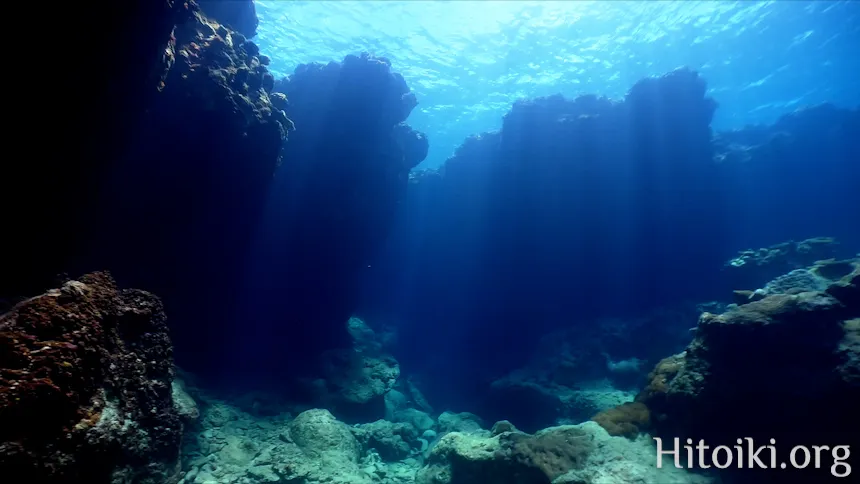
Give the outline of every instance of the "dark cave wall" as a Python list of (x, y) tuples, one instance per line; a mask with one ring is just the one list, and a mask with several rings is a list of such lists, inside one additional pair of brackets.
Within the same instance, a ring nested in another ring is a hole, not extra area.
[[(5, 220), (13, 230), (11, 267), (3, 273), (0, 294), (4, 307), (52, 286), (65, 273), (72, 277), (94, 270), (110, 270), (120, 283), (152, 291), (164, 300), (180, 365), (214, 378), (224, 374), (261, 374), (261, 367), (292, 375), (319, 352), (341, 342), (345, 323), (356, 303), (356, 274), (374, 256), (394, 221), (395, 208), (404, 198), (408, 171), (427, 155), (427, 138), (402, 123), (417, 102), (402, 79), (384, 59), (356, 55), (326, 66), (304, 66), (278, 86), (293, 99), (272, 92), (276, 82), (267, 69), (268, 60), (247, 37), (204, 15), (225, 19), (208, 4), (202, 13), (194, 3), (150, 2), (147, 7), (127, 2), (111, 2), (98, 8), (75, 10), (67, 19), (77, 29), (95, 32), (104, 21), (103, 33), (117, 42), (106, 42), (104, 63), (95, 62), (82, 78), (69, 78), (68, 86), (81, 87), (65, 106), (68, 123), (56, 146), (46, 142), (47, 164), (18, 163), (3, 173), (26, 197), (8, 192), (11, 217)], [(297, 120), (301, 135), (284, 113), (284, 108)], [(294, 144), (286, 149), (287, 133), (292, 131)]]
[[(124, 151), (147, 105), (156, 94), (157, 83), (167, 68), (165, 53), (174, 26), (188, 17), (191, 12), (171, 1), (155, 0), (147, 2), (65, 2), (53, 5), (46, 15), (39, 16), (39, 29), (51, 38), (51, 58), (50, 73), (45, 69), (40, 56), (29, 56), (21, 68), (36, 75), (27, 75), (28, 89), (40, 94), (28, 97), (27, 102), (11, 104), (12, 116), (18, 120), (7, 143), (16, 160), (0, 165), (0, 179), (6, 184), (0, 192), (0, 202), (4, 208), (3, 223), (9, 236), (4, 237), (4, 251), (9, 257), (0, 276), (0, 298), (14, 299), (35, 295), (55, 285), (58, 274), (69, 270), (69, 261), (86, 247), (88, 235), (94, 224), (92, 212), (98, 203), (98, 191), (104, 172)], [(75, 40), (97, 32), (101, 40), (97, 52), (88, 50)]]

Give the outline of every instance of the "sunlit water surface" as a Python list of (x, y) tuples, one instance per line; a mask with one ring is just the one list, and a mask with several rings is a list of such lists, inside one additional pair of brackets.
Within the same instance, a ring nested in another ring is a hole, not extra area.
[(516, 99), (560, 93), (570, 96), (588, 92), (619, 99), (641, 77), (661, 74), (680, 66), (689, 66), (701, 72), (709, 83), (710, 93), (721, 104), (713, 123), (717, 130), (770, 121), (799, 106), (827, 101), (850, 107), (860, 105), (860, 54), (860, 2), (746, 1), (627, 2), (623, 1), (310, 1), (257, 0), (260, 24), (257, 42), (272, 59), (271, 68), (277, 76), (289, 74), (299, 63), (341, 60), (345, 55), (365, 51), (389, 58), (420, 99), (408, 122), (429, 135), (432, 147), (424, 168), (441, 164), (467, 136), (500, 127), (502, 116)]

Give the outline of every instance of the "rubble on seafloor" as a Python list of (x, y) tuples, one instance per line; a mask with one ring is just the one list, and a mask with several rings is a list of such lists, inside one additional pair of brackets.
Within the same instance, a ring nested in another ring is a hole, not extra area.
[(651, 440), (643, 436), (633, 440), (611, 436), (594, 422), (548, 428), (533, 434), (522, 433), (508, 422), (497, 422), (488, 431), (473, 414), (444, 412), (434, 418), (429, 416), (429, 428), (423, 430), (408, 422), (393, 422), (386, 420), (350, 425), (337, 420), (327, 409), (314, 409), (263, 416), (247, 413), (222, 400), (196, 392), (201, 414), (198, 425), (187, 435), (183, 449), (183, 476), (179, 484), (259, 484), (264, 483), (415, 484), (522, 484), (565, 483), (614, 484), (620, 482), (632, 484), (706, 484), (713, 480), (669, 466), (659, 470), (655, 467), (656, 451)]

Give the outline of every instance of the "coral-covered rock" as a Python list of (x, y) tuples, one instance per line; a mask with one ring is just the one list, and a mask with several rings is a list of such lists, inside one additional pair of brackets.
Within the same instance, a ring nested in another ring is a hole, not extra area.
[(371, 449), (377, 452), (384, 461), (396, 461), (404, 459), (410, 456), (413, 450), (419, 450), (418, 432), (415, 427), (407, 423), (396, 423), (385, 420), (380, 420), (367, 424), (357, 425), (351, 429), (357, 439), (364, 449)]
[(650, 413), (648, 407), (640, 402), (629, 402), (610, 409), (604, 410), (591, 418), (600, 425), (612, 436), (622, 436), (630, 438), (634, 438), (639, 435), (640, 431), (647, 429), (650, 423)]
[[(93, 273), (17, 305), (0, 319), (0, 467), (3, 475), (25, 476), (31, 482), (146, 483), (176, 482), (179, 465), (179, 447), (184, 427), (174, 397), (172, 348), (161, 303), (153, 294), (136, 290), (119, 290), (107, 273)], [(192, 411), (185, 418), (195, 418)]]
[(393, 400), (402, 400), (402, 402), (391, 402), (396, 406), (405, 406), (407, 400), (405, 395), (394, 390), (400, 375), (400, 368), (396, 359), (384, 350), (385, 346), (374, 331), (359, 318), (351, 318), (347, 325), (349, 334), (353, 339), (353, 347), (326, 351), (321, 356), (321, 369), (322, 377), (309, 382), (313, 400), (310, 404), (331, 409), (340, 419), (352, 423), (373, 421), (384, 417), (389, 413), (386, 395), (392, 392)]
[[(732, 444), (739, 438), (750, 437), (764, 441), (773, 438), (781, 446), (791, 447), (806, 442), (832, 442), (835, 446), (853, 441), (860, 430), (860, 420), (855, 407), (859, 399), (857, 318), (860, 314), (860, 269), (856, 269), (821, 292), (814, 291), (795, 294), (776, 294), (731, 309), (720, 315), (705, 313), (700, 318), (695, 338), (685, 352), (663, 361), (652, 372), (648, 385), (636, 399), (648, 407), (654, 431), (664, 437), (704, 439), (709, 445)], [(753, 471), (747, 477), (752, 479), (763, 478)]]
[(337, 350), (324, 353), (324, 373), (329, 391), (327, 395), (322, 395), (322, 400), (332, 407), (346, 422), (374, 417), (381, 418), (385, 413), (384, 395), (393, 388), (400, 374), (400, 369), (396, 360), (388, 355), (366, 355), (350, 350)]
[(451, 432), (472, 433), (480, 431), (483, 427), (482, 419), (476, 415), (469, 412), (461, 412), (457, 413), (446, 411), (441, 414), (438, 418), (438, 424), (441, 432)]
[(736, 257), (725, 263), (724, 269), (728, 272), (732, 284), (738, 289), (756, 289), (763, 286), (768, 281), (782, 277), (794, 270), (803, 269), (813, 265), (816, 261), (830, 259), (837, 255), (838, 247), (838, 242), (832, 238), (826, 237), (821, 237), (804, 240), (799, 242), (789, 241), (758, 249), (750, 249), (739, 252)]
[(360, 445), (348, 426), (336, 420), (328, 410), (318, 409), (312, 409), (301, 413), (290, 423), (289, 432), (291, 439), (297, 446), (310, 455), (321, 458), (326, 456), (345, 459), (351, 461), (357, 461), (360, 453)]
[(254, 0), (196, 0), (200, 7), (207, 17), (211, 18), (223, 24), (249, 38), (254, 37), (259, 23)]
[(573, 426), (547, 428), (533, 435), (515, 431), (507, 432), (492, 436), (454, 432), (442, 437), (430, 453), (427, 466), (416, 475), (416, 482), (422, 484), (471, 484), (481, 482), (491, 482), (501, 484), (532, 484), (547, 483), (571, 470), (581, 467), (594, 447), (589, 433)]
[[(670, 308), (664, 308), (642, 317), (598, 319), (586, 327), (552, 332), (544, 338), (532, 361), (528, 365), (492, 382), (479, 413), (496, 419), (507, 418), (529, 433), (553, 425), (582, 422), (601, 412), (633, 399), (647, 373), (647, 369), (663, 356), (682, 350), (689, 342), (691, 321), (700, 313), (693, 304), (685, 304)], [(640, 343), (646, 339), (652, 343), (646, 346)], [(610, 353), (625, 356), (621, 358), (611, 357)]]

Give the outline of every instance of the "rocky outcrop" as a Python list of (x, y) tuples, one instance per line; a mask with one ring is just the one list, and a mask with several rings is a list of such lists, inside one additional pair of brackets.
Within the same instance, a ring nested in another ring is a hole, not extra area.
[[(493, 381), (478, 412), (493, 419), (506, 418), (526, 431), (535, 431), (552, 425), (583, 422), (597, 413), (633, 399), (650, 368), (666, 355), (682, 350), (689, 341), (691, 322), (700, 312), (693, 304), (679, 304), (638, 318), (607, 318), (597, 319), (587, 326), (553, 332), (545, 336), (529, 364)], [(648, 346), (640, 343), (645, 340), (649, 340)]]
[[(104, 179), (97, 219), (97, 229), (79, 264), (84, 269), (96, 264), (110, 268), (119, 281), (128, 281), (159, 294), (177, 324), (173, 327), (177, 347), (194, 348), (193, 356), (179, 362), (188, 369), (205, 374), (215, 361), (221, 361), (236, 329), (239, 294), (253, 232), (265, 204), (267, 191), (282, 157), (282, 145), (293, 124), (272, 104), (268, 92), (274, 83), (255, 44), (191, 8), (188, 19), (176, 25), (164, 54), (168, 64), (142, 119), (136, 124), (137, 132)], [(202, 333), (194, 322), (205, 318), (208, 330)]]
[(789, 241), (763, 248), (743, 250), (734, 258), (725, 263), (724, 267), (735, 289), (757, 289), (761, 287), (767, 282), (784, 275), (794, 270), (807, 268), (820, 260), (830, 259), (837, 256), (839, 249), (839, 243), (831, 237), (819, 237), (803, 240), (798, 242)]
[(248, 38), (254, 37), (259, 23), (254, 0), (197, 0), (198, 4), (207, 17), (213, 19)]
[(406, 459), (419, 450), (419, 433), (415, 427), (408, 423), (395, 423), (384, 420), (380, 420), (367, 424), (356, 425), (351, 430), (363, 448), (371, 448), (375, 450), (383, 461), (392, 462)]
[[(775, 439), (778, 448), (789, 448), (809, 442), (831, 442), (834, 446), (852, 442), (860, 430), (860, 424), (855, 407), (860, 398), (860, 361), (857, 320), (860, 315), (860, 268), (855, 268), (852, 273), (833, 283), (824, 291), (810, 291), (791, 294), (772, 294), (760, 300), (737, 306), (720, 315), (705, 313), (700, 318), (694, 339), (683, 353), (666, 359), (657, 365), (649, 377), (649, 383), (636, 399), (650, 411), (650, 430), (663, 437), (703, 439), (710, 445), (733, 445), (736, 439), (749, 437), (762, 442)], [(738, 476), (758, 483), (769, 478), (766, 470), (763, 476), (752, 470)], [(789, 478), (814, 477), (806, 471), (796, 471)], [(611, 423), (620, 425), (623, 420), (619, 414)]]
[[(400, 368), (396, 359), (387, 352), (381, 338), (360, 318), (351, 318), (348, 323), (348, 332), (352, 338), (352, 347), (325, 351), (320, 357), (321, 361), (319, 378), (300, 380), (310, 399), (306, 402), (312, 406), (328, 408), (340, 419), (349, 423), (369, 422), (386, 417), (387, 411), (386, 395), (393, 390), (400, 376)], [(395, 394), (405, 399), (405, 395), (395, 391)]]
[[(427, 365), (417, 360), (423, 348), (445, 348), (448, 361), (438, 364), (428, 381), (444, 381), (444, 387), (432, 392), (435, 398), (480, 398), (490, 380), (526, 364), (538, 349), (541, 337), (555, 329), (580, 329), (610, 306), (638, 312), (672, 303), (698, 290), (685, 282), (698, 273), (703, 253), (717, 267), (723, 214), (719, 205), (720, 191), (712, 158), (709, 123), (716, 103), (706, 96), (705, 80), (689, 70), (681, 70), (637, 83), (623, 99), (616, 101), (587, 95), (572, 100), (557, 96), (518, 101), (504, 118), (501, 131), (468, 138), (438, 173), (415, 176), (410, 186), (403, 227), (385, 264), (370, 270), (382, 278), (398, 275), (396, 287), (379, 282), (380, 294), (371, 304), (398, 311), (398, 320), (414, 321), (400, 339), (416, 357), (415, 368)], [(445, 407), (468, 408), (468, 402), (442, 402)], [(692, 230), (706, 218), (712, 230)], [(464, 374), (464, 366), (486, 373)]]
[(420, 449), (416, 431), (407, 425), (381, 421), (351, 427), (335, 419), (329, 411), (322, 409), (305, 410), (294, 417), (286, 413), (270, 416), (252, 416), (226, 403), (203, 396), (200, 427), (185, 442), (183, 477), (185, 483), (257, 482), (318, 484), (329, 483), (370, 484), (380, 482), (395, 484), (412, 484), (419, 463), (413, 457)]
[[(850, 248), (860, 241), (849, 220), (860, 219), (860, 193), (856, 189), (860, 111), (824, 106), (787, 115), (774, 124), (712, 135), (708, 126), (716, 104), (705, 96), (705, 82), (693, 72), (683, 70), (637, 83), (623, 100), (614, 101), (586, 95), (573, 100), (557, 96), (517, 102), (505, 117), (500, 131), (468, 138), (439, 171), (413, 176), (403, 227), (386, 263), (373, 265), (379, 290), (367, 305), (398, 312), (398, 319), (415, 322), (400, 337), (416, 360), (401, 359), (402, 365), (426, 371), (428, 381), (444, 381), (444, 388), (426, 388), (434, 400), (458, 397), (458, 401), (436, 401), (447, 407), (466, 408), (482, 398), (488, 383), (525, 364), (539, 348), (540, 337), (561, 328), (584, 333), (598, 315), (625, 318), (680, 301), (718, 300), (733, 289), (754, 290), (785, 270), (762, 275), (756, 284), (733, 282), (733, 271), (718, 272), (734, 251), (772, 241), (826, 234), (837, 238)], [(427, 347), (446, 347), (447, 362), (429, 364), (419, 357)], [(797, 250), (831, 258), (811, 240), (797, 244)], [(637, 356), (610, 353), (615, 360)], [(716, 274), (704, 281), (702, 273)]]
[(20, 303), (0, 318), (0, 473), (5, 476), (20, 476), (31, 482), (73, 483), (169, 483), (178, 481), (180, 443), (183, 432), (183, 419), (195, 418), (193, 403), (175, 401), (173, 396), (182, 394), (181, 389), (173, 386), (173, 355), (161, 302), (152, 294), (137, 290), (119, 290), (107, 273), (93, 273), (65, 283), (59, 288)]
[(416, 484), (476, 484), (490, 482), (497, 484), (539, 484), (628, 483), (653, 484), (673, 482), (677, 483), (704, 484), (711, 481), (707, 478), (688, 473), (669, 465), (658, 470), (654, 465), (656, 454), (651, 444), (643, 439), (633, 442), (620, 437), (611, 437), (599, 426), (591, 422), (574, 426), (561, 426), (544, 429), (532, 435), (520, 432), (508, 423), (500, 422), (493, 426), (497, 433), (449, 433), (442, 437), (431, 451), (426, 464), (415, 476)]
[[(268, 335), (262, 345), (271, 344), (268, 352), (258, 345), (255, 355), (268, 355), (268, 359), (254, 360), (254, 367), (303, 369), (316, 359), (310, 356), (335, 348), (351, 346), (345, 323), (355, 313), (362, 290), (361, 279), (373, 263), (395, 224), (395, 216), (405, 197), (409, 170), (426, 156), (427, 139), (403, 123), (418, 102), (401, 75), (393, 71), (388, 60), (367, 55), (345, 57), (341, 62), (299, 65), (291, 76), (277, 82), (272, 97), (297, 126), (283, 150), (284, 162), (277, 174), (269, 196), (268, 208), (259, 228), (259, 242), (253, 249), (254, 258), (248, 266), (247, 302), (242, 315), (244, 320), (260, 321), (259, 332)], [(262, 339), (253, 334), (248, 344), (260, 345)], [(295, 338), (295, 327), (302, 327), (301, 338)]]
[(587, 456), (593, 449), (592, 442), (587, 433), (576, 427), (555, 427), (530, 435), (519, 432), (504, 432), (493, 437), (456, 432), (443, 436), (430, 453), (427, 466), (417, 474), (416, 482), (422, 484), (469, 484), (481, 482), (492, 482), (502, 484), (519, 484), (548, 483), (569, 471), (583, 466)]
[(350, 350), (333, 350), (325, 353), (323, 366), (325, 385), (319, 400), (331, 408), (346, 422), (365, 421), (381, 418), (385, 415), (385, 396), (394, 386), (400, 374), (400, 369), (396, 360), (389, 355), (366, 355)]
[[(255, 43), (202, 14), (194, 2), (156, 0), (151, 2), (113, 2), (77, 5), (53, 34), (60, 40), (95, 32), (104, 40), (98, 58), (81, 65), (80, 46), (72, 42), (58, 42), (58, 53), (78, 64), (57, 66), (61, 71), (78, 73), (65, 79), (62, 92), (76, 93), (63, 101), (64, 126), (55, 143), (43, 144), (44, 165), (20, 164), (23, 169), (1, 178), (12, 181), (40, 202), (7, 222), (16, 234), (8, 250), (16, 255), (0, 279), (0, 297), (21, 298), (39, 293), (60, 273), (78, 274), (108, 268), (120, 283), (158, 293), (176, 323), (173, 334), (176, 346), (195, 349), (195, 357), (183, 361), (192, 370), (206, 370), (221, 358), (234, 324), (237, 288), (246, 266), (244, 256), (279, 160), (286, 132), (293, 128), (280, 109), (273, 108), (267, 92), (275, 84)], [(43, 247), (42, 240), (62, 241), (49, 251)], [(206, 320), (208, 331), (199, 332), (199, 320)]]

